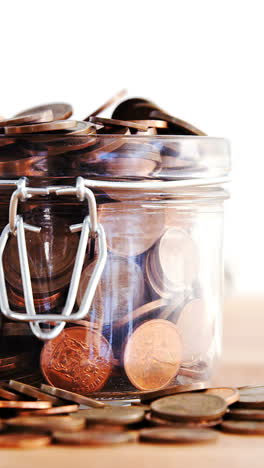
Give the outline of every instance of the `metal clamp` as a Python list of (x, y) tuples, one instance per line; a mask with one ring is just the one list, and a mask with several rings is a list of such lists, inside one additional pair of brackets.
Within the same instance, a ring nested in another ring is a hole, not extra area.
[[(77, 180), (76, 187), (48, 187), (44, 189), (39, 189), (26, 187), (25, 181), (18, 181), (16, 190), (11, 197), (9, 215), (9, 222), (2, 232), (0, 239), (0, 307), (3, 314), (8, 318), (13, 320), (30, 322), (30, 326), (34, 334), (39, 338), (43, 340), (52, 339), (59, 335), (63, 329), (67, 321), (71, 321), (83, 319), (87, 314), (90, 308), (96, 289), (101, 277), (107, 258), (107, 249), (105, 233), (103, 226), (97, 223), (97, 214), (95, 197), (92, 191), (85, 186), (83, 178), (79, 177)], [(76, 232), (81, 231), (80, 238), (66, 302), (61, 314), (36, 314), (32, 289), (26, 243), (25, 236), (25, 230), (30, 230), (39, 234), (41, 228), (24, 223), (22, 216), (17, 214), (18, 200), (25, 200), (34, 194), (43, 195), (47, 195), (54, 191), (58, 196), (75, 194), (79, 200), (88, 200), (89, 216), (85, 217), (81, 224), (70, 226), (70, 232)], [(3, 265), (3, 253), (10, 235), (16, 235), (17, 237), (19, 260), (20, 265), (24, 298), (25, 302), (26, 314), (13, 311), (10, 308), (8, 298)], [(78, 311), (72, 314), (75, 303), (88, 243), (90, 235), (98, 242), (98, 255), (96, 260), (95, 267), (88, 284), (82, 301)], [(54, 322), (57, 324), (51, 330), (45, 331), (40, 327), (40, 323), (49, 323)]]

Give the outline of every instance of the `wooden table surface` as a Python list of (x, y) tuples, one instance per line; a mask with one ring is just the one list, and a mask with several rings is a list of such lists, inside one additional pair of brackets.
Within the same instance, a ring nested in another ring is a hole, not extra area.
[[(264, 467), (264, 436), (243, 436), (220, 433), (218, 442), (212, 444), (198, 445), (174, 445), (133, 444), (107, 448), (78, 448), (53, 446), (45, 449), (25, 450), (15, 449), (0, 449), (0, 468), (16, 467), (21, 468), (60, 468), (82, 468), (139, 468), (152, 467), (167, 468), (212, 467), (231, 468), (244, 467), (251, 468)], [(213, 383), (217, 385), (236, 386), (251, 384), (264, 384), (264, 297), (259, 299), (253, 298), (234, 298), (226, 302), (224, 314), (224, 350), (221, 364)]]

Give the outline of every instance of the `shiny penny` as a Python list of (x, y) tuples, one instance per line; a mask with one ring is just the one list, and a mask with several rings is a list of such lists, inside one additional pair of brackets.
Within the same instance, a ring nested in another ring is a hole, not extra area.
[(77, 121), (73, 120), (58, 120), (50, 122), (28, 125), (15, 126), (5, 127), (5, 135), (12, 135), (28, 133), (40, 133), (45, 132), (65, 130), (70, 129), (74, 129), (77, 125)]
[(190, 421), (213, 420), (220, 418), (226, 412), (227, 406), (225, 401), (221, 397), (213, 395), (207, 395), (203, 393), (184, 393), (186, 394), (181, 394), (165, 397), (152, 402), (151, 409), (154, 414), (166, 419), (177, 421)]
[(145, 415), (145, 411), (139, 407), (125, 406), (109, 406), (104, 408), (87, 410), (80, 410), (76, 415), (78, 418), (80, 414), (80, 416), (85, 418), (88, 424), (125, 425), (134, 424), (142, 421)]
[(147, 442), (164, 443), (192, 443), (211, 442), (217, 440), (218, 434), (214, 431), (204, 429), (178, 428), (166, 428), (162, 427), (158, 428), (144, 429), (140, 431), (139, 436), (140, 440)]
[(26, 114), (20, 117), (16, 117), (5, 120), (0, 121), (0, 126), (3, 127), (15, 125), (20, 125), (28, 123), (40, 123), (49, 122), (54, 120), (54, 116), (52, 110), (50, 109), (46, 109), (48, 110), (42, 112), (31, 114)]
[(18, 395), (12, 392), (11, 392), (5, 388), (1, 387), (0, 388), (0, 398), (6, 400), (14, 401), (21, 400), (21, 397)]
[(97, 124), (101, 124), (109, 126), (115, 125), (113, 126), (122, 126), (130, 128), (133, 128), (146, 131), (148, 127), (138, 122), (133, 122), (125, 120), (111, 119), (94, 116), (93, 116), (88, 120), (93, 123)]
[(72, 107), (70, 104), (64, 103), (49, 103), (42, 105), (38, 106), (27, 109), (19, 113), (14, 117), (16, 117), (43, 112), (47, 112), (45, 111), (50, 110), (53, 112), (54, 120), (64, 120), (68, 118), (72, 115), (73, 111)]
[(141, 393), (140, 398), (142, 402), (147, 401), (152, 401), (156, 399), (160, 398), (164, 396), (168, 396), (180, 393), (193, 392), (193, 391), (204, 390), (206, 387), (206, 382), (198, 382), (200, 383), (195, 383), (188, 385), (177, 385), (165, 388), (157, 391)]
[(264, 409), (256, 409), (236, 408), (231, 408), (229, 414), (229, 415), (231, 419), (242, 420), (259, 420), (264, 421)]
[(95, 446), (114, 445), (130, 442), (136, 441), (136, 436), (128, 431), (124, 432), (108, 431), (105, 429), (100, 431), (96, 430), (88, 430), (72, 434), (61, 433), (57, 432), (53, 433), (53, 439), (58, 443), (69, 445), (91, 445)]
[(48, 383), (58, 388), (85, 395), (90, 392), (100, 390), (105, 384), (111, 375), (112, 369), (113, 355), (111, 347), (107, 341), (101, 334), (94, 330), (83, 327), (73, 327), (64, 330), (59, 336), (45, 344), (41, 353), (41, 369)]
[(12, 433), (0, 435), (0, 447), (5, 448), (38, 448), (46, 446), (51, 443), (51, 438), (47, 435), (42, 435), (23, 433), (16, 434)]
[(7, 408), (12, 409), (10, 408), (19, 409), (44, 409), (49, 408), (51, 407), (51, 403), (47, 401), (22, 401), (18, 400), (20, 401), (0, 401), (0, 409), (3, 408)]
[(84, 418), (72, 418), (69, 416), (44, 416), (24, 417), (20, 416), (6, 420), (6, 425), (17, 428), (30, 428), (34, 431), (45, 431), (49, 432), (58, 431), (72, 432), (82, 430), (85, 426), (86, 423)]
[(221, 429), (225, 432), (241, 434), (254, 435), (264, 435), (264, 421), (247, 421), (229, 420), (225, 420), (221, 425)]
[(88, 397), (86, 397), (64, 389), (58, 388), (44, 384), (42, 384), (41, 387), (42, 390), (47, 393), (69, 401), (77, 403), (82, 405), (89, 406), (95, 408), (102, 408), (105, 406), (104, 402), (98, 401)]
[(240, 394), (239, 396), (239, 392), (236, 388), (226, 387), (218, 387), (216, 388), (210, 388), (208, 389), (203, 393), (208, 394), (215, 395), (219, 396), (225, 400), (227, 404), (227, 405), (231, 405), (239, 400)]
[(62, 400), (59, 399), (50, 395), (46, 394), (35, 387), (18, 381), (13, 380), (9, 380), (9, 387), (14, 390), (22, 394), (29, 396), (38, 400), (47, 401), (51, 402), (54, 405), (58, 404), (57, 405), (62, 403)]
[(173, 378), (177, 375), (180, 365), (182, 357), (182, 343), (179, 334), (175, 325), (168, 321), (160, 319), (153, 319), (139, 326), (129, 338), (124, 351), (124, 365), (127, 376), (133, 385), (140, 390), (158, 390), (168, 385)]

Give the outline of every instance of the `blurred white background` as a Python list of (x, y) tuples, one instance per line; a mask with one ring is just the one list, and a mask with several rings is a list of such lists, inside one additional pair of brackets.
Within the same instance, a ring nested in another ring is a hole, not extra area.
[(224, 0), (201, 0), (125, 1), (49, 0), (42, 2), (27, 0), (14, 0), (10, 2), (1, 2), (0, 17), (0, 37), (1, 43), (0, 64), (0, 114), (7, 117), (29, 106), (47, 102), (63, 100), (71, 102), (74, 106), (76, 116), (83, 118), (114, 93), (124, 87), (128, 88), (129, 96), (139, 96), (151, 99), (169, 112), (196, 125), (210, 135), (228, 137), (232, 144), (233, 168), (232, 200), (227, 204), (226, 229), (226, 257), (235, 275), (235, 285), (237, 292), (250, 293), (264, 293), (264, 230), (262, 215), (264, 155), (263, 132), (264, 125), (263, 2), (255, 0), (248, 1)]

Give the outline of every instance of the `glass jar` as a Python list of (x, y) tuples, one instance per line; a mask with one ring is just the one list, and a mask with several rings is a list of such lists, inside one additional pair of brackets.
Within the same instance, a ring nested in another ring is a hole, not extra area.
[(137, 397), (143, 392), (159, 390), (172, 385), (186, 385), (208, 381), (212, 375), (221, 346), (221, 330), (223, 202), (229, 196), (224, 188), (230, 169), (229, 145), (224, 139), (204, 137), (99, 135), (71, 137), (60, 134), (44, 134), (8, 138), (0, 135), (0, 226), (2, 233), (0, 241), (0, 305), (3, 313), (1, 320), (0, 380), (8, 381), (11, 377), (33, 385), (43, 382), (78, 393), (105, 398)]

